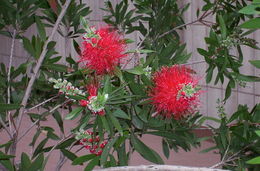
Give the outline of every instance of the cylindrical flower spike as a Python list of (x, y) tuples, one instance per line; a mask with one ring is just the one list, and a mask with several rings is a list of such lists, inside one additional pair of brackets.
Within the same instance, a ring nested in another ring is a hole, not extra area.
[(102, 28), (93, 32), (97, 35), (96, 37), (98, 38), (91, 38), (93, 37), (88, 38), (87, 36), (84, 37), (85, 41), (83, 43), (82, 52), (80, 62), (83, 62), (86, 66), (86, 67), (95, 71), (98, 75), (102, 75), (113, 72), (116, 66), (120, 64), (122, 58), (126, 56), (124, 53), (126, 48), (126, 45), (124, 41), (120, 39), (120, 36), (115, 32), (117, 31), (110, 30), (107, 26), (106, 28)]
[(198, 85), (198, 79), (194, 78), (191, 72), (192, 70), (185, 66), (175, 65), (171, 67), (163, 67), (160, 71), (156, 72), (153, 76), (154, 87), (152, 89), (150, 94), (152, 102), (151, 103), (155, 106), (156, 112), (164, 117), (169, 118), (174, 117), (175, 119), (179, 119), (183, 116), (194, 112), (199, 102), (199, 95), (201, 91)]

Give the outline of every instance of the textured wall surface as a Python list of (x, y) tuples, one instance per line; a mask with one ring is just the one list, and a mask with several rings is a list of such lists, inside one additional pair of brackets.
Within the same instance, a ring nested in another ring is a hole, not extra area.
[[(216, 102), (218, 98), (223, 99), (225, 92), (225, 85), (218, 84), (216, 85), (212, 84), (206, 85), (204, 78), (207, 65), (203, 60), (203, 57), (197, 53), (197, 48), (206, 48), (204, 37), (208, 35), (210, 28), (200, 24), (188, 25), (187, 29), (181, 32), (182, 36), (183, 42), (187, 44), (187, 51), (192, 54), (192, 58), (190, 59), (189, 64), (198, 74), (201, 78), (200, 83), (203, 87), (204, 93), (201, 97), (201, 105), (200, 110), (203, 115), (210, 116), (217, 116)], [(233, 113), (236, 109), (238, 104), (247, 104), (251, 109), (255, 104), (260, 102), (260, 83), (247, 83), (247, 87), (237, 87), (232, 94), (226, 104), (226, 112), (229, 114)], [(92, 12), (89, 16), (90, 24), (93, 25), (100, 26), (104, 25), (101, 18), (107, 13), (99, 8), (104, 8), (104, 0), (84, 0), (91, 8)], [(259, 69), (256, 69), (249, 64), (248, 60), (256, 59), (260, 59), (260, 52), (244, 46), (243, 49), (245, 59), (245, 63), (241, 70), (242, 74), (256, 75), (260, 75)], [(67, 56), (71, 54), (76, 60), (78, 57), (72, 46), (72, 42), (62, 37), (56, 32), (55, 38), (58, 42), (56, 46), (60, 54)], [(185, 14), (184, 17), (186, 23), (196, 20), (196, 12), (198, 8), (202, 7), (203, 3), (202, 0), (181, 0), (180, 5), (190, 2), (191, 6)], [(0, 62), (8, 63), (10, 54), (11, 40), (5, 36), (0, 36)], [(29, 59), (27, 53), (23, 49), (22, 43), (16, 39), (13, 66), (17, 66)], [(260, 30), (251, 35), (250, 36), (260, 42)], [(139, 35), (137, 32), (127, 36), (134, 40), (139, 40)], [(36, 33), (35, 27), (31, 27), (26, 34), (26, 35), (30, 36)], [(132, 49), (137, 45), (133, 43), (129, 48)], [(114, 5), (121, 0), (113, 0)], [(206, 124), (216, 124), (209, 121)], [(212, 18), (208, 18), (207, 20), (212, 20)]]

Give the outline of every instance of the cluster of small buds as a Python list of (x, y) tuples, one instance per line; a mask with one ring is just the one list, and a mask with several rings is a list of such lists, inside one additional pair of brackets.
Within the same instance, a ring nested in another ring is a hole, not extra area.
[(95, 27), (88, 27), (86, 30), (87, 33), (84, 34), (83, 37), (85, 41), (89, 42), (92, 46), (96, 46), (97, 43), (100, 38), (100, 35), (98, 34), (96, 34), (96, 30)]
[[(80, 141), (80, 144), (84, 146), (87, 150), (88, 149), (91, 154), (96, 154), (94, 155), (100, 156), (102, 154), (103, 150), (105, 147), (107, 143), (107, 141), (101, 141), (99, 137), (100, 136), (93, 135), (95, 134), (91, 131), (84, 131), (80, 130), (82, 131), (75, 137)], [(79, 135), (80, 133), (80, 137)]]
[(237, 30), (229, 36), (224, 40), (221, 41), (221, 46), (224, 47), (228, 48), (228, 49), (238, 45), (247, 44), (252, 46), (256, 46), (257, 42), (253, 39), (246, 37), (241, 36), (242, 30)]
[(218, 110), (218, 116), (221, 118), (226, 118), (226, 115), (223, 101), (220, 100), (220, 99), (216, 99), (218, 100), (216, 101), (218, 106), (216, 107)]
[(71, 83), (66, 80), (58, 79), (51, 78), (50, 77), (49, 82), (54, 83), (54, 86), (52, 86), (56, 89), (59, 89), (59, 93), (61, 94), (70, 95), (80, 95), (85, 96), (86, 94), (81, 90), (80, 90), (77, 88), (71, 85), (73, 84)]
[(223, 47), (230, 48), (238, 44), (238, 42), (235, 38), (228, 36), (230, 37), (228, 37), (224, 40), (221, 41), (221, 46)]
[(200, 89), (201, 91), (201, 87), (200, 86), (196, 86), (194, 87), (191, 83), (187, 83), (189, 84), (182, 85), (182, 89), (180, 89), (178, 93), (177, 99), (178, 101), (181, 97), (186, 98), (190, 98), (194, 96)]
[(144, 71), (146, 76), (149, 78), (151, 78), (152, 70), (152, 68), (148, 66), (144, 68), (143, 71)]
[(80, 100), (79, 103), (82, 107), (86, 107), (94, 114), (96, 114), (102, 116), (105, 114), (105, 104), (108, 98), (108, 94), (100, 95), (100, 94), (97, 96), (90, 96), (88, 97), (88, 101), (86, 100)]

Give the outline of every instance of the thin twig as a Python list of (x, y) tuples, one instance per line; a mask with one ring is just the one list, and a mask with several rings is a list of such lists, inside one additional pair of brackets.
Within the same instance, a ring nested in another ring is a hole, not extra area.
[[(260, 94), (257, 94), (243, 91), (234, 89), (231, 91), (245, 94), (256, 96), (260, 96)], [(199, 85), (202, 87), (208, 88), (212, 88), (222, 90), (227, 90), (225, 88), (221, 88), (208, 85)]]
[(57, 146), (71, 137), (72, 134), (73, 136), (73, 133), (70, 133), (70, 134), (66, 136), (61, 140), (59, 142), (58, 141), (56, 145), (54, 145), (47, 155), (46, 157), (46, 161), (47, 161), (51, 154), (55, 149)]
[(58, 95), (55, 96), (50, 98), (32, 107), (28, 109), (24, 109), (26, 110), (23, 112), (27, 112), (32, 110), (43, 105), (48, 102), (58, 97)]
[(47, 46), (52, 40), (54, 35), (57, 30), (58, 26), (60, 23), (71, 1), (72, 0), (67, 0), (63, 7), (62, 6), (62, 10), (54, 26), (50, 36), (48, 38), (43, 47), (43, 49), (38, 61), (37, 62), (33, 72), (33, 74), (29, 82), (27, 87), (21, 104), (22, 106), (19, 111), (19, 113), (17, 119), (17, 126), (16, 135), (14, 136), (18, 136), (18, 131), (21, 125), (22, 118), (24, 113), (24, 110), (28, 102), (31, 91), (34, 83), (36, 79), (41, 66), (47, 52)]
[(10, 138), (12, 137), (11, 133), (8, 128), (7, 126), (2, 119), (0, 115), (0, 122), (3, 127), (8, 134)]
[[(40, 119), (37, 120), (30, 125), (30, 127), (28, 127), (26, 131), (23, 132), (19, 138), (17, 138), (17, 142), (18, 142), (33, 128), (38, 122), (39, 124)], [(62, 106), (68, 102), (70, 101), (66, 101), (63, 103), (58, 105), (51, 110), (49, 111), (49, 115), (50, 114)]]
[[(11, 71), (13, 60), (14, 47), (16, 35), (16, 29), (14, 29), (12, 35), (12, 40), (10, 52), (9, 63), (8, 67), (7, 80), (8, 85), (7, 86), (7, 104), (10, 104), (11, 98), (11, 83), (10, 85), (11, 77)], [(9, 132), (13, 133), (12, 132), (12, 123), (10, 118), (13, 117), (10, 115), (12, 115), (10, 111), (8, 111), (7, 114), (9, 125)]]
[[(221, 166), (227, 163), (228, 162), (234, 161), (235, 160), (240, 158), (236, 156), (238, 155), (242, 152), (249, 147), (255, 143), (252, 143), (248, 145), (243, 148), (229, 157), (225, 160), (222, 159), (221, 162), (218, 163), (208, 168), (216, 168)], [(225, 153), (227, 151), (226, 149)]]
[[(134, 57), (135, 57), (136, 53), (132, 54), (125, 64), (122, 66), (122, 69), (126, 69), (125, 68)], [(136, 47), (137, 51), (141, 46), (149, 34), (149, 31), (144, 37), (141, 42), (139, 42), (138, 46)]]
[(15, 42), (16, 33), (16, 29), (15, 28), (12, 34), (12, 40), (10, 54), (8, 69), (7, 80), (8, 84), (7, 91), (7, 104), (10, 104), (11, 95), (10, 91), (11, 93), (11, 88), (10, 83), (11, 77), (10, 79), (11, 75), (11, 71), (13, 59), (14, 46)]
[(196, 24), (194, 23), (201, 22), (202, 24), (203, 19), (210, 15), (212, 12), (205, 11), (201, 16), (202, 17), (200, 17), (196, 20), (192, 21), (188, 23), (183, 24), (173, 28), (173, 29), (170, 30), (158, 36), (158, 38), (161, 38), (168, 34), (172, 33), (172, 32), (176, 31), (176, 30), (186, 26), (189, 25)]

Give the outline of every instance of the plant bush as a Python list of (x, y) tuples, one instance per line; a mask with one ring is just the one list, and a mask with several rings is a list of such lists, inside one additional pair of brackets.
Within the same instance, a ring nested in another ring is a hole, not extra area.
[[(198, 96), (203, 94), (198, 84), (198, 78), (193, 70), (185, 65), (191, 55), (185, 49), (186, 45), (181, 43), (179, 32), (187, 26), (198, 23), (211, 27), (209, 35), (205, 39), (208, 49), (198, 49), (199, 54), (203, 56), (208, 66), (205, 82), (209, 83), (215, 78), (214, 84), (228, 82), (223, 103), (229, 98), (235, 86), (260, 80), (257, 76), (245, 75), (239, 71), (244, 62), (243, 53), (241, 46), (247, 46), (258, 49), (256, 40), (246, 37), (259, 28), (259, 0), (255, 0), (251, 3), (247, 1), (219, 0), (212, 1), (204, 0), (205, 4), (197, 13), (197, 19), (187, 24), (182, 17), (189, 5), (180, 6), (176, 0), (124, 0), (116, 4), (106, 0), (104, 9), (107, 14), (103, 20), (109, 25), (101, 29), (90, 26), (87, 19), (92, 10), (84, 2), (75, 0), (1, 0), (0, 5), (0, 34), (10, 37), (11, 43), (9, 61), (8, 65), (1, 64), (0, 75), (0, 91), (3, 95), (0, 99), (0, 117), (1, 129), (7, 132), (10, 140), (1, 145), (0, 159), (1, 167), (5, 170), (43, 170), (48, 162), (49, 157), (54, 150), (59, 150), (61, 155), (55, 170), (60, 170), (67, 159), (72, 161), (72, 165), (86, 164), (85, 170), (92, 170), (95, 166), (108, 167), (128, 165), (132, 152), (137, 151), (144, 159), (157, 164), (164, 164), (158, 153), (143, 143), (141, 137), (147, 134), (161, 137), (163, 154), (169, 159), (170, 150), (177, 150), (181, 148), (188, 152), (192, 147), (198, 147), (202, 139), (196, 137), (193, 131), (202, 125), (207, 118), (202, 116), (197, 109), (199, 103)], [(213, 132), (213, 139), (215, 146), (204, 151), (216, 149), (221, 157), (221, 162), (211, 167), (221, 167), (234, 170), (259, 170), (259, 103), (250, 112), (246, 106), (240, 105), (235, 113), (228, 117), (223, 107), (219, 106), (220, 118), (212, 118), (221, 124), (218, 128), (208, 126)], [(66, 49), (65, 57), (57, 52), (56, 43), (53, 39), (55, 31), (67, 41), (71, 41), (80, 58), (74, 59)], [(22, 41), (23, 47), (30, 56), (28, 61), (13, 68), (13, 55), (16, 41)], [(30, 154), (25, 152), (18, 156), (16, 151), (18, 142), (34, 127), (37, 131), (28, 144), (34, 151)], [(129, 34), (137, 32), (140, 36), (135, 49), (126, 49), (133, 41), (125, 37)], [(79, 120), (76, 126), (67, 134), (64, 130), (64, 120), (75, 120)], [(60, 130), (56, 130), (43, 124), (50, 115), (57, 123)], [(21, 124), (24, 115), (28, 115), (32, 122), (25, 131), (21, 132)], [(37, 29), (37, 33), (27, 38), (25, 33), (34, 24)], [(79, 156), (70, 150), (74, 147), (85, 150), (87, 155)], [(252, 67), (260, 68), (260, 60), (251, 60)], [(64, 118), (59, 108), (65, 108), (67, 113)], [(207, 16), (215, 16), (215, 21), (207, 21)], [(30, 113), (34, 108), (41, 108), (38, 113)], [(45, 138), (39, 142), (39, 136), (45, 133)], [(53, 145), (47, 146), (49, 141), (55, 141)], [(233, 50), (237, 51), (238, 56), (233, 55)], [(83, 38), (80, 44), (77, 38)], [(61, 59), (65, 59), (65, 63), (61, 64)], [(47, 35), (47, 29), (52, 31)], [(218, 74), (213, 79), (213, 73)], [(18, 163), (15, 159), (21, 159)], [(133, 65), (129, 68), (132, 61)], [(56, 134), (60, 131), (61, 135)]]

